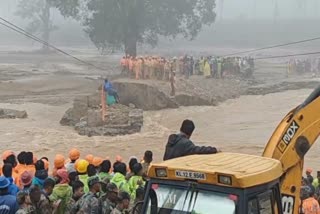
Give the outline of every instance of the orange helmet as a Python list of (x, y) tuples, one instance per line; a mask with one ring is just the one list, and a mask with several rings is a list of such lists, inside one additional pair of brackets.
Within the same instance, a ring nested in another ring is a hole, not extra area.
[(103, 161), (104, 160), (100, 157), (94, 157), (92, 163), (95, 167), (99, 167), (100, 165)]
[(3, 160), (6, 160), (9, 156), (14, 155), (14, 152), (10, 150), (7, 150), (3, 152), (2, 157)]
[(92, 164), (92, 163), (94, 156), (92, 154), (88, 154), (85, 158), (85, 160), (86, 160), (90, 163), (88, 164)]
[(74, 148), (70, 150), (69, 153), (69, 157), (71, 161), (72, 161), (76, 160), (80, 158), (80, 151), (78, 149)]
[(306, 172), (311, 173), (312, 173), (313, 170), (311, 168), (307, 168), (306, 171)]
[(58, 154), (55, 156), (54, 163), (55, 168), (62, 168), (64, 166), (65, 160), (64, 156), (60, 154)]

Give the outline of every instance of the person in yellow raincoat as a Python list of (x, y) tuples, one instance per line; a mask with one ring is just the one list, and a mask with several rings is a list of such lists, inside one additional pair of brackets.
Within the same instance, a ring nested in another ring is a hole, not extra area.
[(204, 61), (204, 68), (203, 73), (206, 78), (209, 78), (211, 74), (211, 70), (209, 62), (206, 58)]

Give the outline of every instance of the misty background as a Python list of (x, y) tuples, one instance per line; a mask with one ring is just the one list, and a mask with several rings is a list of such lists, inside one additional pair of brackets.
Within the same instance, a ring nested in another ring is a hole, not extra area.
[[(217, 5), (215, 10), (217, 15), (215, 23), (211, 26), (205, 28), (194, 41), (190, 42), (180, 38), (177, 40), (172, 41), (162, 38), (157, 48), (171, 48), (173, 44), (177, 47), (184, 47), (185, 49), (196, 46), (201, 48), (224, 47), (251, 48), (283, 43), (320, 36), (320, 29), (317, 27), (320, 19), (319, 9), (320, 3), (318, 0), (235, 0), (216, 0)], [(54, 23), (59, 29), (53, 32), (50, 41), (52, 44), (66, 47), (78, 47), (95, 48), (88, 37), (83, 31), (81, 24), (75, 20), (62, 17), (57, 10), (51, 10)], [(13, 48), (22, 47), (38, 47), (39, 45), (23, 36), (9, 30), (0, 25), (0, 45), (3, 47)], [(24, 28), (25, 28), (28, 22), (15, 15), (18, 0), (0, 0), (0, 16), (7, 19)], [(320, 43), (320, 42), (313, 42), (290, 47), (292, 48), (315, 49)]]

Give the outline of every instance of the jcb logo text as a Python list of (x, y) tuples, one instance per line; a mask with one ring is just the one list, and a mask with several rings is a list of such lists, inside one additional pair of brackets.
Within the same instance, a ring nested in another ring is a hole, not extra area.
[(294, 121), (293, 121), (288, 129), (284, 135), (282, 139), (287, 145), (289, 144), (295, 135), (299, 128), (299, 125)]

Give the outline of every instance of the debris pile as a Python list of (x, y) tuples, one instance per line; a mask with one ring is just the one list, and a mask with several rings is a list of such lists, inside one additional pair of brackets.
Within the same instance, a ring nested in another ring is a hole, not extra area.
[(73, 126), (77, 132), (81, 135), (94, 136), (111, 136), (131, 134), (135, 133), (140, 132), (143, 124), (143, 112), (141, 109), (137, 109), (134, 105), (127, 106), (120, 104), (116, 104), (107, 108), (107, 114), (104, 121), (102, 118), (102, 115), (100, 105), (100, 95), (98, 92), (90, 96), (84, 96), (78, 97), (74, 100), (73, 107), (67, 110), (60, 122), (61, 125), (68, 126)]

